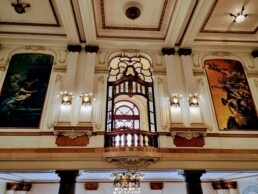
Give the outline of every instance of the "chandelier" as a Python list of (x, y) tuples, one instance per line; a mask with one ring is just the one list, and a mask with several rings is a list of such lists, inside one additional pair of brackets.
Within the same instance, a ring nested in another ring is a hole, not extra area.
[(113, 180), (114, 194), (118, 194), (122, 193), (127, 194), (139, 194), (141, 189), (140, 188), (140, 179), (142, 179), (143, 175), (143, 174), (136, 172), (131, 172), (127, 171), (129, 172), (117, 173), (112, 173), (111, 177)]

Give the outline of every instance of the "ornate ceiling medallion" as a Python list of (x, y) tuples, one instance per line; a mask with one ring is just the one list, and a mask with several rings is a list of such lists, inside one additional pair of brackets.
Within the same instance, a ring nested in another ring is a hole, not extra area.
[(139, 8), (135, 7), (129, 7), (126, 11), (125, 13), (128, 18), (133, 20), (138, 18), (140, 16), (141, 12)]
[(140, 3), (136, 2), (131, 2), (127, 3), (124, 7), (125, 14), (127, 17), (128, 18), (134, 20), (140, 17), (142, 9), (142, 5)]

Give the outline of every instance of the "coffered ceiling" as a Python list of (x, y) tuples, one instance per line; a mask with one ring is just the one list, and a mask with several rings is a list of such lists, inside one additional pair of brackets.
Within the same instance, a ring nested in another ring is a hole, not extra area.
[[(101, 47), (114, 47), (131, 48), (142, 47), (151, 48), (174, 47), (178, 46), (182, 47), (209, 46), (217, 45), (222, 46), (237, 46), (255, 48), (258, 41), (257, 30), (258, 32), (258, 5), (257, 0), (152, 0), (59, 0), (20, 0), (20, 3), (27, 3), (31, 6), (25, 9), (26, 13), (20, 14), (15, 12), (14, 8), (11, 4), (16, 2), (16, 0), (1, 0), (0, 13), (0, 44), (11, 43), (17, 44), (24, 42), (32, 44), (67, 45), (68, 44), (95, 44)], [(125, 13), (127, 8), (136, 6), (140, 11), (140, 16), (135, 19), (129, 19)], [(236, 15), (241, 12), (243, 5), (244, 9), (243, 13), (248, 15), (243, 23), (238, 23), (234, 22), (234, 17), (230, 16), (229, 13)]]

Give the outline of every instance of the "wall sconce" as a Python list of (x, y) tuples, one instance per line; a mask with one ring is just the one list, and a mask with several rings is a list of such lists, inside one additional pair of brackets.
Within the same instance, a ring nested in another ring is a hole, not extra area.
[(193, 95), (191, 93), (187, 99), (189, 103), (189, 106), (192, 107), (199, 107), (198, 101), (199, 101), (200, 98), (201, 100), (201, 96), (196, 93)]
[(57, 97), (60, 97), (61, 101), (62, 104), (66, 105), (70, 105), (72, 102), (72, 100), (74, 97), (72, 93), (69, 93), (65, 91), (64, 92), (60, 92), (60, 95)]
[(30, 6), (30, 4), (24, 3), (20, 3), (19, 0), (17, 0), (17, 1), (16, 5), (15, 3), (10, 4), (14, 7), (15, 12), (20, 14), (25, 13), (25, 8), (31, 7)]
[(173, 107), (180, 107), (180, 100), (182, 99), (182, 95), (180, 94), (171, 94), (173, 95), (169, 98), (170, 100), (170, 105)]
[(243, 5), (241, 12), (236, 15), (235, 15), (231, 13), (229, 13), (229, 15), (235, 18), (234, 21), (234, 22), (238, 23), (242, 23), (245, 19), (246, 16), (247, 18), (247, 14), (243, 14), (244, 8), (244, 7)]
[(93, 98), (93, 94), (92, 93), (88, 94), (86, 93), (82, 93), (80, 96), (80, 97), (82, 100), (82, 105), (85, 106), (90, 106), (92, 102), (92, 100), (95, 100), (95, 98)]

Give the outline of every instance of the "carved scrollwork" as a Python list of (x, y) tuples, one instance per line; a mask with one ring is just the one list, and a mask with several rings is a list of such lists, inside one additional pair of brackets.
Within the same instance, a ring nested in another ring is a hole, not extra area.
[(47, 49), (43, 46), (36, 46), (32, 45), (28, 45), (24, 47), (26, 48), (24, 49), (29, 50), (36, 51), (43, 50)]
[(105, 161), (110, 163), (114, 163), (118, 168), (125, 168), (131, 170), (136, 170), (140, 168), (144, 168), (151, 164), (158, 162), (161, 159), (158, 157), (140, 156), (125, 156), (123, 157), (115, 157), (105, 158)]
[(189, 131), (171, 131), (171, 135), (174, 139), (176, 136), (184, 138), (188, 140), (190, 140), (198, 137), (205, 138), (207, 136), (207, 132), (201, 131), (193, 131), (187, 130)]
[(90, 136), (92, 135), (92, 131), (88, 130), (76, 130), (73, 129), (69, 130), (55, 130), (54, 133), (55, 136), (65, 136), (71, 138), (69, 139), (74, 139), (85, 135)]

